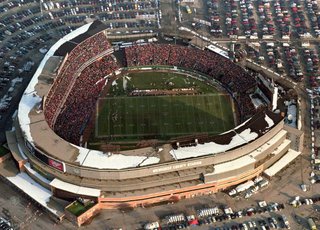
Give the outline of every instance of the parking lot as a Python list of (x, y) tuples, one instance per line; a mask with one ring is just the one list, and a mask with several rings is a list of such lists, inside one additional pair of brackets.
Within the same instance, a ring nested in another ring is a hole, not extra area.
[[(0, 143), (4, 140), (4, 130), (10, 127), (11, 116), (15, 110), (20, 97), (38, 64), (48, 48), (61, 37), (83, 24), (95, 18), (104, 21), (109, 31), (109, 35), (151, 33), (159, 31), (178, 35), (182, 35), (177, 28), (182, 25), (230, 46), (231, 42), (235, 43), (235, 54), (240, 60), (244, 50), (247, 57), (279, 73), (291, 80), (297, 81), (310, 90), (308, 99), (313, 101), (312, 116), (313, 137), (305, 144), (308, 148), (302, 157), (297, 160), (271, 181), (268, 187), (246, 199), (242, 197), (233, 198), (224, 193), (184, 200), (176, 204), (168, 204), (147, 208), (140, 208), (130, 211), (103, 211), (89, 226), (93, 229), (111, 229), (115, 228), (130, 229), (138, 229), (149, 223), (156, 221), (162, 224), (166, 224), (167, 217), (182, 214), (186, 217), (193, 214), (201, 224), (197, 229), (213, 229), (217, 227), (238, 228), (245, 228), (243, 224), (252, 229), (273, 228), (277, 225), (284, 228), (283, 214), (287, 217), (291, 229), (300, 229), (307, 228), (306, 216), (319, 217), (319, 203), (305, 204), (295, 208), (288, 203), (296, 196), (309, 197), (319, 194), (320, 166), (315, 159), (319, 159), (320, 137), (320, 98), (319, 94), (320, 78), (318, 69), (319, 59), (320, 14), (317, 1), (302, 1), (296, 0), (284, 1), (276, 0), (271, 2), (247, 0), (236, 1), (232, 0), (216, 0), (181, 3), (180, 9), (182, 17), (181, 23), (176, 20), (179, 6), (174, 1), (91, 1), (87, 0), (46, 2), (41, 4), (30, 0), (18, 1), (3, 0), (0, 5)], [(54, 228), (73, 229), (72, 225), (68, 222), (57, 224), (50, 220), (45, 213), (40, 215), (36, 206), (29, 204), (25, 198), (16, 198), (21, 196), (3, 183), (4, 193), (0, 195), (1, 211), (10, 214), (7, 218), (12, 218), (15, 225), (25, 229), (42, 229), (47, 227)], [(258, 206), (258, 202), (264, 200), (268, 203), (284, 204), (285, 208), (277, 211), (266, 211)], [(205, 209), (219, 207), (219, 215), (203, 218), (197, 218), (198, 210)], [(224, 206), (233, 209), (233, 215), (224, 213)], [(307, 192), (303, 192), (299, 186), (303, 183), (308, 184)], [(254, 209), (256, 213), (251, 215), (248, 209)], [(190, 14), (185, 8), (190, 5)], [(18, 205), (14, 204), (14, 200), (18, 201)], [(312, 177), (315, 181), (312, 185)]]

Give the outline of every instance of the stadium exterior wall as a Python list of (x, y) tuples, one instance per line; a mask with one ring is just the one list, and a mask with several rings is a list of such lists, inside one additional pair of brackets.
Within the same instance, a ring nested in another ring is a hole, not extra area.
[(218, 174), (210, 175), (205, 175), (205, 182), (208, 183), (214, 181), (223, 180), (224, 178), (228, 178), (233, 177), (236, 175), (240, 175), (245, 172), (249, 172), (255, 169), (255, 163), (251, 163), (241, 167), (240, 167), (236, 169), (227, 171), (228, 172), (223, 172)]
[(276, 162), (289, 150), (290, 146), (289, 144), (288, 146), (287, 146), (281, 150), (281, 152), (275, 156), (274, 156), (270, 159), (264, 164), (264, 169), (267, 169), (268, 168)]
[[(281, 121), (274, 127), (265, 134), (259, 138), (248, 144), (230, 151), (223, 153), (218, 154), (214, 156), (208, 156), (189, 159), (172, 162), (161, 164), (156, 165), (146, 166), (138, 168), (119, 170), (102, 170), (79, 166), (65, 163), (66, 169), (66, 173), (82, 177), (89, 178), (104, 180), (118, 180), (138, 178), (143, 177), (155, 175), (163, 173), (173, 172), (178, 170), (193, 168), (196, 166), (200, 167), (217, 164), (235, 159), (245, 155), (252, 151), (256, 149), (271, 138), (283, 128), (284, 123), (285, 122)], [(55, 175), (59, 178), (60, 172)], [(54, 169), (53, 169), (55, 171), (59, 171)]]
[[(185, 178), (176, 177), (168, 178), (162, 181), (150, 181), (144, 184), (149, 183), (149, 187), (155, 187), (172, 183), (178, 183), (182, 181), (195, 180), (199, 180), (199, 184), (194, 189), (192, 186), (184, 188), (182, 191), (188, 194), (193, 194), (190, 190), (197, 189), (204, 189), (204, 191), (214, 192), (218, 189), (224, 189), (234, 184), (247, 180), (248, 177), (253, 178), (263, 170), (265, 163), (259, 166), (253, 163), (248, 164), (235, 170), (224, 172), (226, 173), (216, 174), (211, 176), (204, 176), (201, 183), (201, 174), (205, 175), (205, 167), (202, 171), (201, 167), (209, 165), (213, 166), (222, 163), (228, 162), (248, 154), (259, 147), (272, 138), (280, 131), (283, 129), (283, 121), (281, 121), (264, 135), (252, 142), (246, 145), (234, 150), (212, 156), (185, 160), (166, 164), (146, 166), (139, 168), (115, 171), (117, 170), (111, 170), (110, 173), (117, 173), (126, 175), (131, 174), (136, 171), (140, 173), (135, 177), (141, 177), (141, 178), (158, 174), (159, 169), (163, 168), (167, 170), (169, 164), (172, 168), (166, 172), (186, 170), (180, 167), (183, 162), (191, 168), (197, 168), (201, 170), (193, 174), (186, 175)], [(85, 184), (83, 180), (74, 180), (75, 175), (68, 175), (68, 169), (84, 170), (88, 173), (87, 169), (83, 169), (79, 166), (69, 167), (73, 165), (66, 164), (67, 171), (64, 173), (49, 166), (39, 160), (32, 153), (27, 153), (26, 155), (29, 159), (31, 165), (35, 165), (51, 176), (76, 185), (99, 188), (98, 184), (95, 185), (92, 179), (90, 184)], [(108, 174), (107, 170), (90, 169), (91, 174), (89, 178), (93, 178), (99, 181), (101, 173)], [(265, 151), (261, 153), (264, 157), (267, 155), (283, 141), (283, 136), (272, 145), (268, 147)], [(121, 186), (115, 186), (112, 190), (120, 192), (131, 186), (124, 186), (121, 190)], [(67, 193), (63, 193), (56, 191), (57, 195), (60, 194), (59, 197), (63, 197)], [(64, 198), (70, 197), (71, 198), (77, 196), (74, 194), (70, 194)], [(143, 186), (137, 185), (137, 189), (143, 189)], [(174, 193), (181, 193), (179, 189), (174, 191)], [(234, 178), (229, 181), (224, 178)], [(213, 186), (218, 180), (220, 182), (215, 186)], [(248, 175), (243, 179), (242, 175)], [(188, 195), (180, 195), (184, 197)], [(206, 163), (202, 164), (203, 160)], [(51, 189), (54, 193), (54, 188)], [(160, 172), (164, 172), (162, 169)], [(82, 178), (83, 176), (78, 177)]]
[(195, 196), (209, 194), (224, 190), (233, 185), (235, 185), (251, 179), (261, 174), (263, 170), (262, 166), (258, 167), (258, 168), (238, 174), (238, 176), (226, 178), (224, 179), (206, 184), (201, 184), (184, 188), (168, 191), (156, 193), (145, 195), (126, 197), (120, 198), (114, 198), (102, 197), (97, 200), (101, 203), (101, 207), (104, 209), (119, 208), (123, 205), (134, 207), (143, 206), (150, 204), (158, 203), (162, 201), (168, 201), (178, 199), (178, 200), (182, 199), (191, 198)]
[[(64, 181), (77, 185), (100, 188), (102, 190), (108, 187), (109, 191), (123, 191), (135, 189), (143, 189), (147, 187), (152, 187), (165, 185), (171, 183), (178, 183), (182, 181), (195, 180), (199, 180), (206, 172), (205, 166), (212, 166), (239, 158), (240, 157), (248, 154), (262, 145), (277, 134), (283, 127), (283, 121), (279, 123), (263, 136), (248, 144), (237, 149), (218, 154), (214, 156), (207, 156), (205, 157), (188, 159), (181, 161), (157, 165), (145, 166), (144, 167), (124, 170), (112, 170), (108, 171), (104, 170), (82, 168), (81, 166), (77, 166), (66, 164), (66, 172), (64, 173), (44, 163), (40, 160), (30, 153), (26, 153), (31, 165), (36, 165), (37, 168), (40, 168), (52, 178), (56, 177)], [(161, 173), (168, 173), (174, 171), (181, 171), (190, 168), (198, 168), (199, 172), (193, 173), (195, 174), (190, 173), (184, 177), (169, 177), (161, 181), (159, 180), (146, 182), (127, 186), (119, 184), (115, 186), (107, 186), (106, 183), (103, 187), (99, 181), (105, 179), (107, 184), (107, 179), (114, 180), (117, 178), (131, 179), (157, 175)], [(248, 170), (253, 170), (256, 165), (248, 165), (243, 168), (223, 174), (204, 178), (205, 182), (213, 181), (224, 178), (240, 174)], [(75, 176), (80, 178), (87, 177), (87, 184), (82, 180), (74, 180)], [(273, 148), (271, 147), (261, 154), (268, 155)], [(79, 170), (79, 174), (73, 173)], [(102, 176), (107, 174), (107, 177)], [(135, 176), (131, 177), (133, 173)], [(90, 180), (90, 178), (94, 179), (96, 180)], [(278, 144), (281, 141), (277, 141)], [(181, 167), (182, 165), (186, 167)], [(72, 170), (69, 175), (70, 170)]]
[(272, 144), (271, 143), (268, 147), (268, 150), (267, 150), (255, 157), (256, 160), (259, 161), (264, 159), (269, 155), (271, 151), (280, 145), (286, 138), (285, 134), (284, 136), (281, 137), (276, 141)]

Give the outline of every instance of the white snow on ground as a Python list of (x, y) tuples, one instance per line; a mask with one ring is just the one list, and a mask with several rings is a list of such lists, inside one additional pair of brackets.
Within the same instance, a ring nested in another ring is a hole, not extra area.
[(101, 169), (121, 169), (142, 166), (159, 163), (160, 159), (156, 157), (134, 156), (128, 156), (120, 154), (115, 154), (109, 155), (100, 151), (93, 150), (89, 150), (89, 154), (87, 148), (85, 152), (84, 148), (76, 147), (80, 150), (76, 161), (79, 162), (83, 166), (91, 167)]
[(30, 131), (29, 123), (30, 125), (29, 113), (35, 105), (39, 103), (42, 99), (37, 95), (35, 93), (35, 87), (38, 82), (38, 78), (40, 75), (48, 59), (53, 56), (56, 50), (63, 44), (67, 41), (71, 40), (81, 34), (85, 33), (89, 28), (92, 23), (90, 23), (83, 26), (68, 34), (56, 42), (50, 49), (46, 54), (42, 60), (24, 93), (19, 104), (18, 115), (19, 122), (22, 130), (25, 134), (28, 140), (33, 143), (33, 140)]
[(51, 191), (46, 189), (36, 182), (29, 176), (26, 173), (22, 172), (13, 177), (7, 177), (8, 180), (27, 194), (48, 210), (53, 213), (53, 214), (58, 215), (57, 210), (51, 208), (47, 206), (47, 202), (48, 202), (51, 196)]
[(194, 157), (202, 156), (212, 154), (220, 153), (236, 147), (249, 142), (257, 138), (258, 134), (254, 132), (253, 131), (252, 133), (250, 128), (248, 128), (232, 137), (232, 139), (229, 144), (224, 145), (218, 144), (214, 142), (210, 142), (202, 144), (198, 144), (197, 146), (187, 147), (183, 147), (179, 148), (176, 150), (171, 150), (170, 153), (176, 160), (184, 159)]
[(265, 121), (267, 122), (268, 126), (267, 128), (271, 128), (274, 124), (274, 122), (270, 117), (269, 118), (267, 114), (265, 114)]

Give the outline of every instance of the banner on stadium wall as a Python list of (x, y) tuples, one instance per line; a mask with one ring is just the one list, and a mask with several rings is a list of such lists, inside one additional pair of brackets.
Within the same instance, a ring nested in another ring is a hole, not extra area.
[(60, 171), (65, 172), (66, 170), (65, 163), (48, 157), (48, 156), (45, 155), (37, 149), (35, 149), (35, 156), (39, 159), (44, 163)]
[(63, 172), (65, 172), (65, 167), (64, 163), (59, 161), (55, 160), (49, 158), (48, 160), (48, 164), (52, 167), (53, 167)]

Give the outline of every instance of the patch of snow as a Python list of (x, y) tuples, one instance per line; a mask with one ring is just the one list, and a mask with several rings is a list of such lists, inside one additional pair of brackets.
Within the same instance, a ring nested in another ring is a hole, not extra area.
[(265, 116), (265, 121), (267, 122), (268, 126), (267, 128), (271, 128), (274, 124), (274, 122), (266, 113)]
[(203, 156), (205, 155), (221, 153), (241, 145), (249, 142), (257, 138), (258, 134), (254, 132), (253, 131), (252, 133), (250, 128), (248, 128), (238, 134), (236, 132), (229, 144), (224, 145), (218, 144), (214, 142), (210, 142), (202, 144), (198, 144), (197, 146), (187, 147), (183, 147), (179, 148), (176, 150), (171, 150), (170, 153), (176, 160), (184, 159), (194, 157)]
[(128, 156), (120, 154), (109, 154), (94, 150), (87, 150), (85, 151), (83, 150), (79, 152), (79, 156), (77, 157), (77, 161), (83, 166), (96, 168), (101, 169), (121, 169), (141, 166), (159, 163), (160, 159), (156, 157), (134, 156)]
[(68, 34), (56, 42), (45, 55), (32, 78), (21, 99), (19, 104), (18, 115), (19, 122), (22, 130), (25, 134), (29, 142), (33, 143), (33, 141), (30, 130), (29, 123), (30, 125), (29, 113), (35, 106), (40, 103), (42, 99), (35, 92), (35, 87), (38, 82), (38, 78), (40, 75), (48, 59), (53, 56), (56, 50), (62, 45), (66, 42), (71, 40), (81, 34), (85, 33), (89, 28), (92, 23), (90, 23), (83, 26)]
[(88, 149), (74, 145), (75, 144), (70, 144), (73, 146), (77, 148), (78, 150), (79, 148), (79, 155), (77, 157), (76, 162), (79, 162), (80, 165), (82, 165), (87, 156), (89, 152), (89, 149)]
[(58, 215), (58, 211), (47, 206), (47, 202), (49, 202), (50, 198), (52, 195), (51, 191), (46, 189), (32, 179), (30, 176), (23, 172), (22, 172), (13, 177), (7, 177), (7, 179), (17, 187), (20, 189), (29, 196), (31, 197), (44, 207), (51, 212), (56, 215)]

